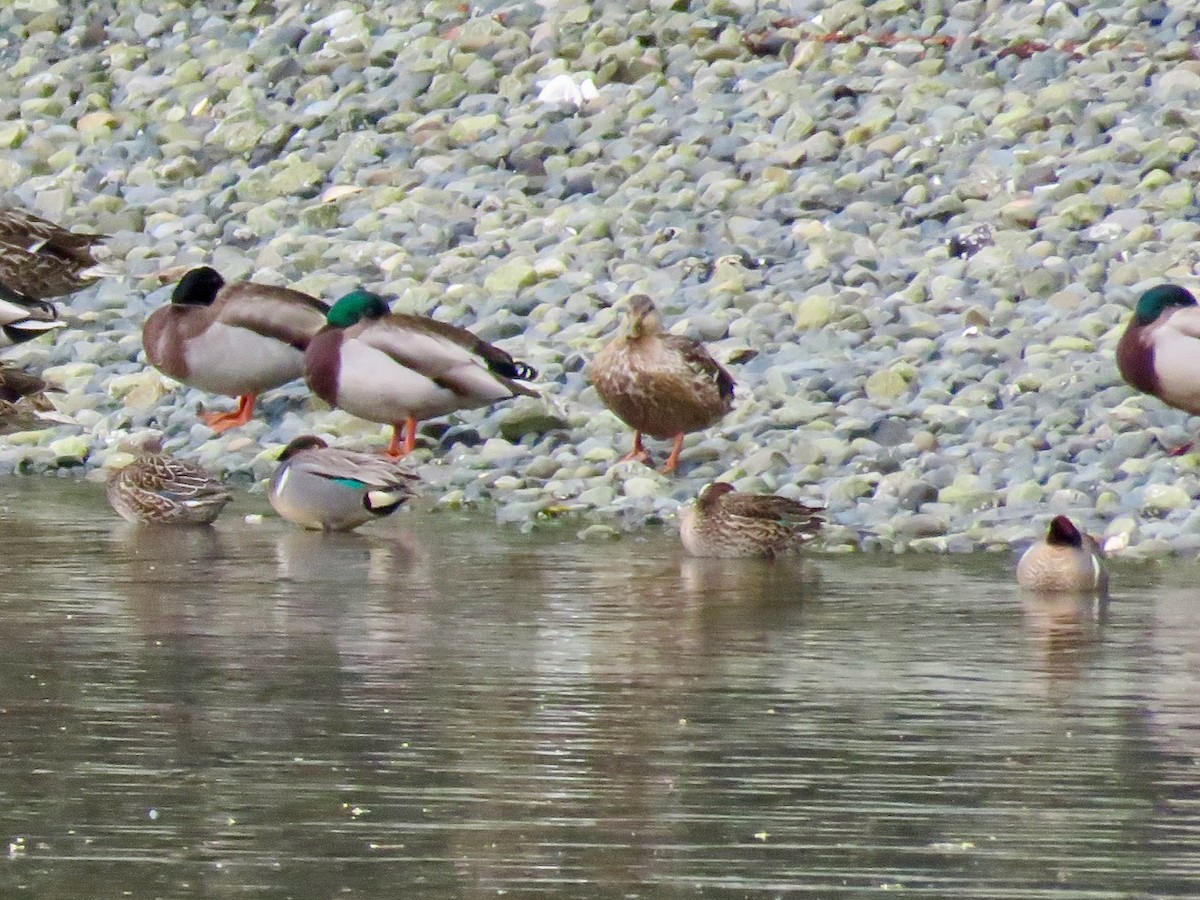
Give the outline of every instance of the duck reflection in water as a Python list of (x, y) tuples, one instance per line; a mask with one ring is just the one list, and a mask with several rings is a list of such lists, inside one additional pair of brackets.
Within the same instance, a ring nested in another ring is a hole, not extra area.
[(277, 574), (280, 579), (303, 583), (335, 583), (339, 584), (368, 583), (385, 585), (428, 581), (429, 552), (416, 536), (406, 529), (384, 534), (378, 533), (303, 531), (290, 528), (280, 531), (276, 541)]

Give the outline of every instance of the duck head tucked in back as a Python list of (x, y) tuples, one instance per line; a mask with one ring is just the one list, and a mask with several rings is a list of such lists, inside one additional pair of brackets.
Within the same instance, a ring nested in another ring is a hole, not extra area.
[(773, 558), (782, 553), (797, 549), (816, 535), (823, 521), (820, 509), (781, 496), (738, 492), (731, 484), (716, 482), (706, 486), (692, 505), (684, 510), (681, 517), (681, 539), (687, 553), (700, 557), (760, 557)]
[(385, 299), (370, 291), (356, 290), (338, 300), (328, 312), (326, 326), (312, 339), (305, 356), (306, 380), (314, 393), (332, 405), (366, 420), (394, 426), (388, 454), (396, 458), (415, 450), (418, 421), (488, 405), (520, 395), (537, 396), (537, 392), (521, 382), (536, 377), (536, 370), (462, 328), (427, 317), (391, 312)]
[(270, 502), (282, 518), (310, 529), (328, 531), (350, 530), (372, 519), (390, 515), (413, 495), (417, 476), (396, 461), (383, 456), (330, 447), (322, 438), (312, 435), (302, 435), (291, 441), (279, 455), (279, 465), (272, 477), (268, 493)]
[(295, 290), (252, 282), (227, 283), (215, 269), (205, 266), (188, 271), (173, 290), (170, 303), (151, 314), (143, 329), (143, 342), (148, 359), (158, 370), (186, 384), (209, 392), (239, 397), (235, 413), (207, 413), (202, 419), (219, 433), (250, 421), (258, 394), (302, 376), (305, 352), (310, 339), (325, 323), (327, 306), (315, 298)]
[(1200, 414), (1200, 306), (1189, 290), (1175, 284), (1161, 284), (1146, 290), (1138, 300), (1134, 313), (1117, 345), (1116, 360), (1121, 374), (1125, 381), (1138, 390), (1156, 397), (1171, 406), (1193, 414)]
[(1108, 587), (1108, 577), (1101, 548), (1095, 539), (1079, 530), (1067, 515), (1060, 515), (1051, 519), (1045, 539), (1030, 546), (1020, 558), (1017, 569), (1017, 583), (1026, 590), (1049, 593), (1092, 593), (1106, 595)]

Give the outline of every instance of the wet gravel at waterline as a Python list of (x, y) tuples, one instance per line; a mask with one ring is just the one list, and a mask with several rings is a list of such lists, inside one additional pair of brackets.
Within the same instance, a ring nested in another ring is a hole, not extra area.
[[(265, 396), (260, 419), (220, 437), (196, 421), (196, 407), (223, 401), (167, 381), (146, 366), (138, 332), (148, 313), (168, 299), (159, 272), (209, 262), (227, 276), (290, 285), (330, 300), (361, 284), (395, 298), (396, 307), (466, 326), (538, 368), (544, 395), (428, 423), (418, 468), (447, 506), (483, 504), (503, 523), (526, 529), (561, 516), (595, 539), (669, 518), (709, 480), (829, 502), (828, 547), (953, 551), (1012, 547), (1064, 512), (1129, 557), (1200, 552), (1198, 455), (1166, 456), (1191, 433), (1186, 418), (1120, 383), (1111, 352), (1137, 292), (1153, 280), (1194, 278), (1198, 215), (1192, 174), (1199, 76), (1188, 61), (1196, 24), (1184, 5), (1157, 3), (739, 3), (462, 3), (96, 4), (75, 17), (37, 0), (16, 0), (0, 8), (1, 187), (18, 203), (72, 227), (103, 232), (124, 273), (63, 303), (69, 326), (6, 355), (61, 385), (51, 417), (23, 423), (0, 444), (0, 471), (45, 472), (110, 465), (129, 431), (165, 429), (169, 447), (248, 484), (266, 478), (279, 447), (312, 430), (357, 447), (383, 446), (384, 430), (322, 406), (298, 383)], [(739, 382), (733, 413), (686, 444), (679, 480), (640, 465), (614, 465), (631, 437), (588, 386), (584, 366), (614, 328), (618, 301), (639, 291), (657, 299), (671, 328), (705, 341)]]
[(36, 478), (0, 481), (0, 518), (9, 566), (0, 586), (1, 831), (9, 846), (0, 881), (3, 896), (356, 897), (566, 896), (687, 897), (865, 896), (887, 890), (950, 898), (1193, 896), (1200, 892), (1196, 783), (1200, 617), (1190, 563), (1116, 564), (1113, 600), (1100, 612), (1085, 604), (1023, 601), (1012, 586), (1012, 560), (1000, 554), (956, 556), (818, 555), (784, 564), (682, 559), (674, 536), (654, 528), (610, 546), (581, 543), (563, 527), (525, 535), (464, 513), (408, 511), (358, 532), (327, 537), (231, 514), (209, 529), (137, 529), (115, 520), (95, 485)]

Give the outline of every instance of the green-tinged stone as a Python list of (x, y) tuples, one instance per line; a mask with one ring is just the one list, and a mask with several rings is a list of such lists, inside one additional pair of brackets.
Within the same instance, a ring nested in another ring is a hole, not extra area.
[(1008, 490), (1005, 496), (1005, 501), (1008, 506), (1031, 506), (1041, 502), (1045, 494), (1041, 484), (1035, 481), (1024, 481)]
[(1177, 485), (1151, 484), (1146, 487), (1142, 507), (1142, 511), (1157, 512), (1167, 512), (1189, 508), (1193, 502), (1190, 493)]
[(90, 451), (90, 443), (82, 436), (77, 435), (58, 439), (50, 443), (49, 448), (60, 465), (67, 463), (80, 464), (87, 457)]
[(1060, 335), (1052, 340), (1049, 346), (1052, 351), (1093, 353), (1091, 352), (1095, 352), (1095, 346), (1093, 342), (1081, 337), (1066, 335)]
[(501, 124), (501, 117), (496, 114), (464, 116), (458, 119), (450, 126), (448, 133), (450, 138), (460, 144), (467, 144), (477, 141), (485, 135), (498, 129)]
[(836, 302), (833, 297), (823, 294), (813, 294), (804, 298), (797, 306), (795, 321), (797, 329), (820, 329), (831, 322), (836, 311)]
[(873, 401), (888, 401), (897, 399), (908, 391), (908, 382), (901, 373), (893, 369), (889, 369), (874, 373), (867, 378), (865, 385), (866, 396)]
[(959, 476), (949, 485), (938, 492), (938, 501), (944, 503), (965, 507), (976, 507), (984, 505), (991, 505), (995, 499), (995, 491), (985, 485), (977, 475), (967, 473)]
[(491, 293), (512, 294), (523, 288), (531, 286), (537, 282), (537, 274), (535, 268), (528, 259), (522, 256), (518, 256), (506, 261), (486, 276), (484, 283), (485, 290)]
[(663, 492), (664, 479), (641, 476), (635, 476), (626, 480), (622, 486), (622, 490), (625, 495), (632, 498), (649, 497), (654, 497)]
[(54, 429), (39, 429), (33, 430), (15, 432), (4, 436), (4, 441), (9, 444), (29, 446), (36, 446), (45, 442), (54, 433)]
[(0, 147), (11, 148), (18, 148), (27, 136), (27, 130), (23, 122), (16, 121), (0, 123)]
[(568, 422), (537, 401), (532, 401), (527, 405), (523, 404), (505, 413), (499, 424), (499, 430), (502, 437), (515, 444), (528, 435), (540, 435), (551, 431), (568, 428)]
[(325, 177), (325, 171), (315, 164), (298, 156), (298, 154), (291, 154), (287, 159), (282, 169), (276, 172), (270, 179), (270, 187), (279, 196), (294, 194), (303, 189), (322, 182)]
[(621, 533), (616, 529), (610, 526), (598, 523), (589, 526), (578, 532), (577, 536), (580, 541), (590, 541), (594, 542), (619, 539)]

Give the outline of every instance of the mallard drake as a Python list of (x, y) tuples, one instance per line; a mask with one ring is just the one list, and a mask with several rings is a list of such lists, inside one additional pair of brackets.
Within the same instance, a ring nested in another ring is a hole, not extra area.
[(26, 298), (0, 287), (0, 348), (9, 347), (31, 340), (57, 328), (65, 327), (65, 323), (59, 319), (54, 305), (47, 302)]
[(149, 362), (163, 373), (195, 388), (239, 398), (237, 410), (232, 413), (206, 413), (201, 419), (219, 433), (247, 423), (252, 416), (258, 393), (300, 377), (304, 371), (304, 352), (312, 336), (324, 325), (328, 306), (314, 297), (294, 290), (250, 282), (226, 283), (219, 273), (207, 266), (187, 271), (174, 290), (169, 304), (152, 313), (143, 327), (143, 342)]
[(1157, 397), (1167, 404), (1192, 414), (1200, 414), (1200, 309), (1194, 296), (1185, 288), (1171, 284), (1162, 284), (1149, 289), (1140, 296), (1133, 315), (1116, 347), (1117, 365), (1124, 380), (1138, 390)]
[(685, 508), (681, 516), (681, 539), (687, 553), (699, 557), (759, 557), (772, 558), (781, 553), (796, 549), (814, 537), (823, 522), (820, 509), (780, 496), (737, 492), (729, 483), (716, 482), (706, 486), (693, 504)]
[(104, 273), (104, 268), (93, 255), (93, 248), (105, 239), (105, 235), (70, 231), (21, 209), (3, 207), (0, 211), (0, 283), (30, 299), (41, 300), (65, 295), (83, 289), (96, 277)]
[(112, 474), (107, 481), (106, 495), (111, 507), (125, 520), (137, 523), (198, 525), (208, 524), (215, 520), (231, 496), (214, 474), (197, 464), (163, 453), (160, 441), (152, 440), (143, 445), (141, 453), (135, 461)]
[(621, 333), (598, 353), (589, 368), (589, 377), (606, 406), (635, 430), (633, 449), (622, 460), (650, 460), (642, 441), (643, 433), (659, 439), (674, 438), (674, 445), (663, 471), (667, 474), (676, 470), (685, 434), (709, 427), (731, 410), (735, 386), (734, 378), (696, 340), (664, 332), (662, 317), (649, 297), (637, 294), (628, 301), (628, 310)]
[(1088, 593), (1107, 594), (1108, 578), (1102, 549), (1094, 538), (1081, 532), (1067, 516), (1059, 515), (1051, 520), (1045, 539), (1030, 546), (1020, 558), (1016, 572), (1018, 584), (1026, 590), (1050, 593)]
[(321, 437), (304, 435), (292, 440), (280, 453), (278, 466), (271, 479), (268, 495), (271, 504), (283, 519), (310, 529), (328, 531), (344, 531), (353, 529), (373, 518), (381, 518), (394, 512), (412, 495), (417, 476), (395, 461), (378, 455), (331, 447)]
[(332, 405), (366, 420), (394, 426), (388, 454), (395, 458), (415, 450), (418, 421), (466, 409), (482, 407), (520, 395), (539, 396), (521, 381), (536, 377), (536, 370), (464, 329), (426, 317), (391, 312), (383, 297), (358, 289), (336, 301), (328, 312), (327, 325), (311, 340), (306, 355), (306, 380), (314, 393)]

